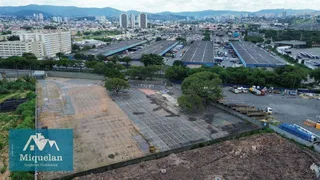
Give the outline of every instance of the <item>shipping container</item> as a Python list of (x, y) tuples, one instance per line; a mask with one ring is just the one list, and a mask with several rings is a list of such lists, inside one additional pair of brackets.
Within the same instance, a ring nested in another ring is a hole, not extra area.
[(287, 132), (307, 141), (311, 142), (315, 142), (317, 140), (313, 133), (295, 124), (282, 123), (284, 124), (280, 124), (279, 128)]

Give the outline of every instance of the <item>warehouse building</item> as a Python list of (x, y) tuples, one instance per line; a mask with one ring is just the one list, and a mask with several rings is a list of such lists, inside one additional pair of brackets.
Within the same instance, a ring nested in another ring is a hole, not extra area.
[(230, 42), (230, 44), (242, 63), (245, 67), (253, 67), (251, 68), (260, 67), (272, 67), (283, 66), (287, 63), (284, 60), (277, 56), (268, 52), (265, 50), (250, 42), (242, 41), (233, 41), (235, 42)]

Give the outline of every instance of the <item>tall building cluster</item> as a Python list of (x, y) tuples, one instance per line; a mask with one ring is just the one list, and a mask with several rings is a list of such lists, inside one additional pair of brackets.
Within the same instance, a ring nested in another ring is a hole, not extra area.
[(33, 16), (35, 20), (43, 21), (44, 19), (44, 17), (42, 13), (36, 14), (34, 12)]
[[(120, 27), (125, 29), (128, 28), (136, 28), (136, 16), (133, 14), (131, 14), (128, 18), (128, 15), (126, 14), (121, 14), (119, 19)], [(147, 28), (147, 14), (143, 13), (140, 13), (137, 17), (138, 24), (138, 28), (145, 29)]]
[(31, 33), (27, 32), (23, 32), (13, 35), (19, 36), (20, 40), (18, 41), (6, 41), (0, 42), (0, 57), (5, 58), (12, 56), (22, 56), (23, 53), (33, 53), (36, 57), (40, 58), (45, 57), (53, 57), (59, 52), (67, 53), (71, 53), (71, 35), (70, 31), (65, 31), (57, 30), (55, 31), (46, 31), (40, 32), (42, 31)]

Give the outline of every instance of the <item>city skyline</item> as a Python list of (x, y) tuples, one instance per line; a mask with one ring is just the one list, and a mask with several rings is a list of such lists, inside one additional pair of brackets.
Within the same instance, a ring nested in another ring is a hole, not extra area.
[[(244, 11), (253, 12), (266, 9), (283, 9), (281, 8), (290, 9), (314, 9), (320, 5), (320, 2), (316, 0), (311, 0), (311, 2), (307, 4), (301, 1), (293, 0), (286, 0), (280, 1), (272, 0), (267, 3), (265, 1), (261, 0), (254, 1), (254, 2), (246, 0), (220, 0), (216, 1), (206, 0), (200, 3), (193, 1), (174, 0), (170, 1), (156, 0), (157, 1), (148, 2), (145, 0), (138, 0), (133, 4), (128, 0), (124, 0), (120, 3), (117, 1), (113, 0), (106, 2), (101, 1), (103, 0), (95, 0), (88, 2), (82, 2), (73, 0), (63, 1), (58, 0), (52, 3), (52, 1), (42, 0), (22, 1), (18, 0), (20, 1), (15, 2), (14, 6), (23, 6), (33, 4), (44, 5), (67, 6), (100, 8), (109, 7), (125, 11), (133, 10), (145, 12), (156, 13), (169, 11), (172, 12), (199, 11), (208, 10), (223, 10)], [(12, 6), (12, 1), (6, 0), (0, 1), (0, 6)]]

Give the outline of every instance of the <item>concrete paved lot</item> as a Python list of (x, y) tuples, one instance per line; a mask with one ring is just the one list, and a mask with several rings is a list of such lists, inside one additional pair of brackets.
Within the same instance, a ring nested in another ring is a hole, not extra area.
[(116, 102), (127, 114), (136, 125), (141, 133), (147, 140), (150, 144), (155, 145), (158, 150), (162, 151), (180, 147), (202, 141), (226, 136), (230, 134), (237, 133), (248, 130), (253, 127), (238, 118), (215, 109), (210, 108), (205, 111), (198, 114), (187, 115), (179, 111), (177, 107), (169, 102), (173, 102), (172, 98), (173, 96), (166, 97), (169, 101), (165, 100), (163, 96), (149, 89), (143, 89), (131, 88), (127, 93), (112, 97)]
[[(74, 171), (77, 172), (99, 167), (118, 162), (140, 157), (148, 153), (148, 147), (147, 143), (139, 133), (129, 118), (112, 100), (108, 95), (104, 87), (100, 85), (101, 81), (83, 80), (59, 78), (48, 78), (45, 80), (39, 80), (38, 87), (38, 91), (39, 127), (47, 126), (49, 128), (72, 128), (74, 131)], [(45, 175), (50, 178), (58, 175), (54, 173), (49, 174)]]
[(213, 42), (209, 41), (194, 41), (194, 42), (184, 55), (182, 58), (182, 61), (187, 62), (213, 62), (214, 57)]
[(243, 41), (239, 42), (234, 41), (234, 42), (231, 43), (235, 49), (240, 55), (246, 63), (246, 64), (263, 65), (279, 65), (284, 64), (282, 60), (279, 57), (271, 55), (271, 54), (260, 48), (254, 44), (250, 42)]
[(155, 42), (155, 43), (148, 46), (143, 49), (138, 50), (128, 56), (132, 58), (130, 59), (140, 59), (143, 54), (155, 54), (162, 55), (160, 54), (168, 48), (174, 45), (177, 41), (168, 41), (162, 40), (164, 41)]
[(320, 130), (304, 125), (303, 122), (304, 120), (309, 119), (316, 121), (319, 114), (320, 116), (320, 101), (318, 100), (304, 99), (298, 96), (285, 96), (274, 94), (268, 94), (265, 96), (257, 96), (250, 93), (246, 94), (235, 94), (227, 90), (227, 88), (224, 88), (225, 99), (227, 103), (233, 103), (246, 104), (260, 109), (264, 109), (267, 107), (271, 107), (273, 110), (273, 117), (278, 120), (282, 122), (292, 123), (297, 124), (319, 135), (320, 135)]

